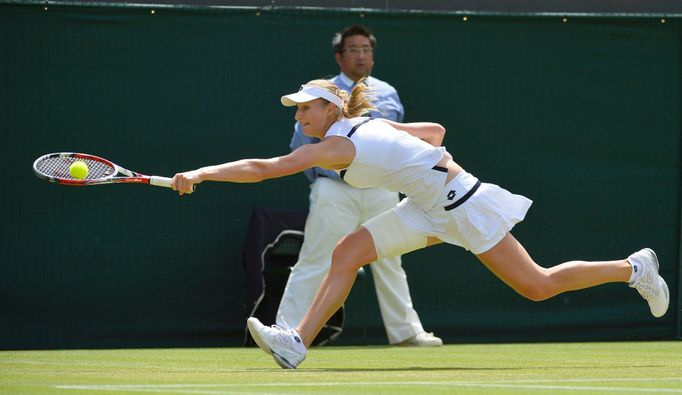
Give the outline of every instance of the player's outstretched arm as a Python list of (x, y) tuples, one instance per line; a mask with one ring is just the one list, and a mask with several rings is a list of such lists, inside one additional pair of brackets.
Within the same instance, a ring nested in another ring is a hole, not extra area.
[(380, 119), (389, 124), (395, 128), (406, 132), (427, 142), (436, 147), (441, 146), (445, 135), (446, 129), (441, 125), (437, 123), (425, 122), (404, 123), (400, 123), (384, 119)]
[(206, 181), (215, 181), (239, 183), (253, 183), (263, 181), (267, 179), (278, 178), (294, 174), (315, 166), (336, 168), (339, 160), (343, 161), (346, 156), (351, 158), (345, 164), (350, 163), (354, 155), (354, 151), (344, 156), (340, 155), (339, 145), (350, 144), (340, 139), (332, 139), (332, 141), (324, 141), (317, 144), (307, 144), (286, 155), (267, 159), (244, 159), (217, 165), (203, 167), (198, 169), (177, 174), (173, 177), (172, 184), (173, 188), (181, 194), (192, 193), (194, 185)]

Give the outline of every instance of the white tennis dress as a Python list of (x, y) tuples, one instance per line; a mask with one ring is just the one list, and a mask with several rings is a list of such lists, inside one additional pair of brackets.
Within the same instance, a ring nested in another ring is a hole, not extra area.
[[(444, 147), (435, 147), (378, 119), (352, 118), (335, 122), (324, 137), (337, 136), (348, 138), (355, 145), (356, 155), (349, 167), (338, 172), (347, 183), (358, 188), (383, 187), (389, 190), (404, 193), (407, 197), (390, 211), (399, 218), (399, 222), (413, 232), (414, 236), (390, 237), (382, 233), (391, 232), (395, 235), (396, 229), (387, 228), (388, 224), (395, 226), (394, 221), (382, 220), (383, 214), (363, 224), (372, 233), (379, 256), (409, 252), (397, 245), (380, 245), (393, 243), (408, 244), (411, 250), (426, 246), (426, 236), (436, 237), (445, 242), (461, 246), (477, 254), (487, 251), (500, 241), (518, 222), (522, 221), (533, 201), (523, 196), (514, 194), (494, 184), (482, 183), (474, 176), (463, 171), (446, 185), (447, 169), (435, 166), (445, 155), (450, 156)], [(423, 240), (416, 240), (418, 234)]]

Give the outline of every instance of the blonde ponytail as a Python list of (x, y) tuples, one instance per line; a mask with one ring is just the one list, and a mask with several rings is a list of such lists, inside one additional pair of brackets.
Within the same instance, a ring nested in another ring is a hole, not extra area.
[(377, 108), (371, 102), (372, 99), (371, 90), (365, 82), (367, 78), (363, 78), (355, 84), (348, 99), (344, 101), (343, 116), (347, 118), (352, 118), (361, 116)]
[(339, 110), (339, 119), (343, 117), (348, 118), (353, 118), (361, 116), (373, 110), (377, 110), (371, 101), (373, 98), (371, 94), (371, 89), (365, 83), (366, 78), (363, 78), (355, 84), (350, 94), (337, 86), (329, 80), (312, 80), (305, 84), (322, 88), (329, 91), (341, 99), (343, 106)]

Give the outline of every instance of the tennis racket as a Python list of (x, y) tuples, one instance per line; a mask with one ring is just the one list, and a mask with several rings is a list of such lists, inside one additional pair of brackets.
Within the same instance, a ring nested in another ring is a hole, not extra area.
[[(38, 177), (51, 182), (67, 185), (80, 186), (120, 183), (140, 183), (169, 188), (171, 188), (171, 178), (155, 176), (149, 176), (126, 169), (117, 165), (110, 161), (100, 157), (88, 154), (63, 152), (44, 155), (35, 160), (33, 167), (33, 171)], [(88, 167), (88, 175), (83, 179), (75, 179), (70, 174), (70, 165), (76, 161), (82, 161), (86, 163)]]

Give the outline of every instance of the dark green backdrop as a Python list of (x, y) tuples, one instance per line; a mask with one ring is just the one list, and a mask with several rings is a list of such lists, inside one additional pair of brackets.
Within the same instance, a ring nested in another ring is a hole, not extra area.
[[(524, 300), (486, 271), (471, 254), (455, 247), (442, 245), (404, 257), (414, 302), (425, 326), (449, 342), (674, 338), (679, 336), (680, 210), (681, 20), (674, 18), (571, 16), (483, 15), (369, 12), (341, 10), (276, 10), (164, 7), (125, 6), (91, 6), (2, 3), (0, 7), (0, 124), (4, 142), (2, 152), (2, 262), (0, 266), (0, 348), (208, 345), (240, 345), (245, 291), (241, 254), (251, 207), (307, 208), (307, 182), (302, 175), (253, 185), (204, 184), (191, 197), (180, 197), (164, 189), (132, 185), (73, 188), (49, 184), (31, 175), (31, 162), (42, 153), (77, 150), (101, 155), (135, 170), (164, 175), (239, 158), (272, 156), (287, 152), (294, 112), (279, 105), (279, 95), (295, 90), (301, 82), (338, 72), (330, 48), (331, 35), (345, 25), (361, 22), (373, 28), (379, 39), (374, 75), (392, 83), (402, 96), (408, 121), (431, 120), (447, 125), (446, 147), (464, 167), (483, 179), (534, 199), (530, 213), (514, 232), (539, 263), (548, 266), (567, 260), (623, 257), (646, 245), (656, 250), (671, 291), (671, 307), (665, 318), (653, 319), (638, 294), (621, 283), (567, 294), (539, 304)], [(364, 343), (363, 327), (371, 343), (386, 342), (371, 285), (367, 290), (356, 286), (349, 300), (347, 333), (340, 343)]]

